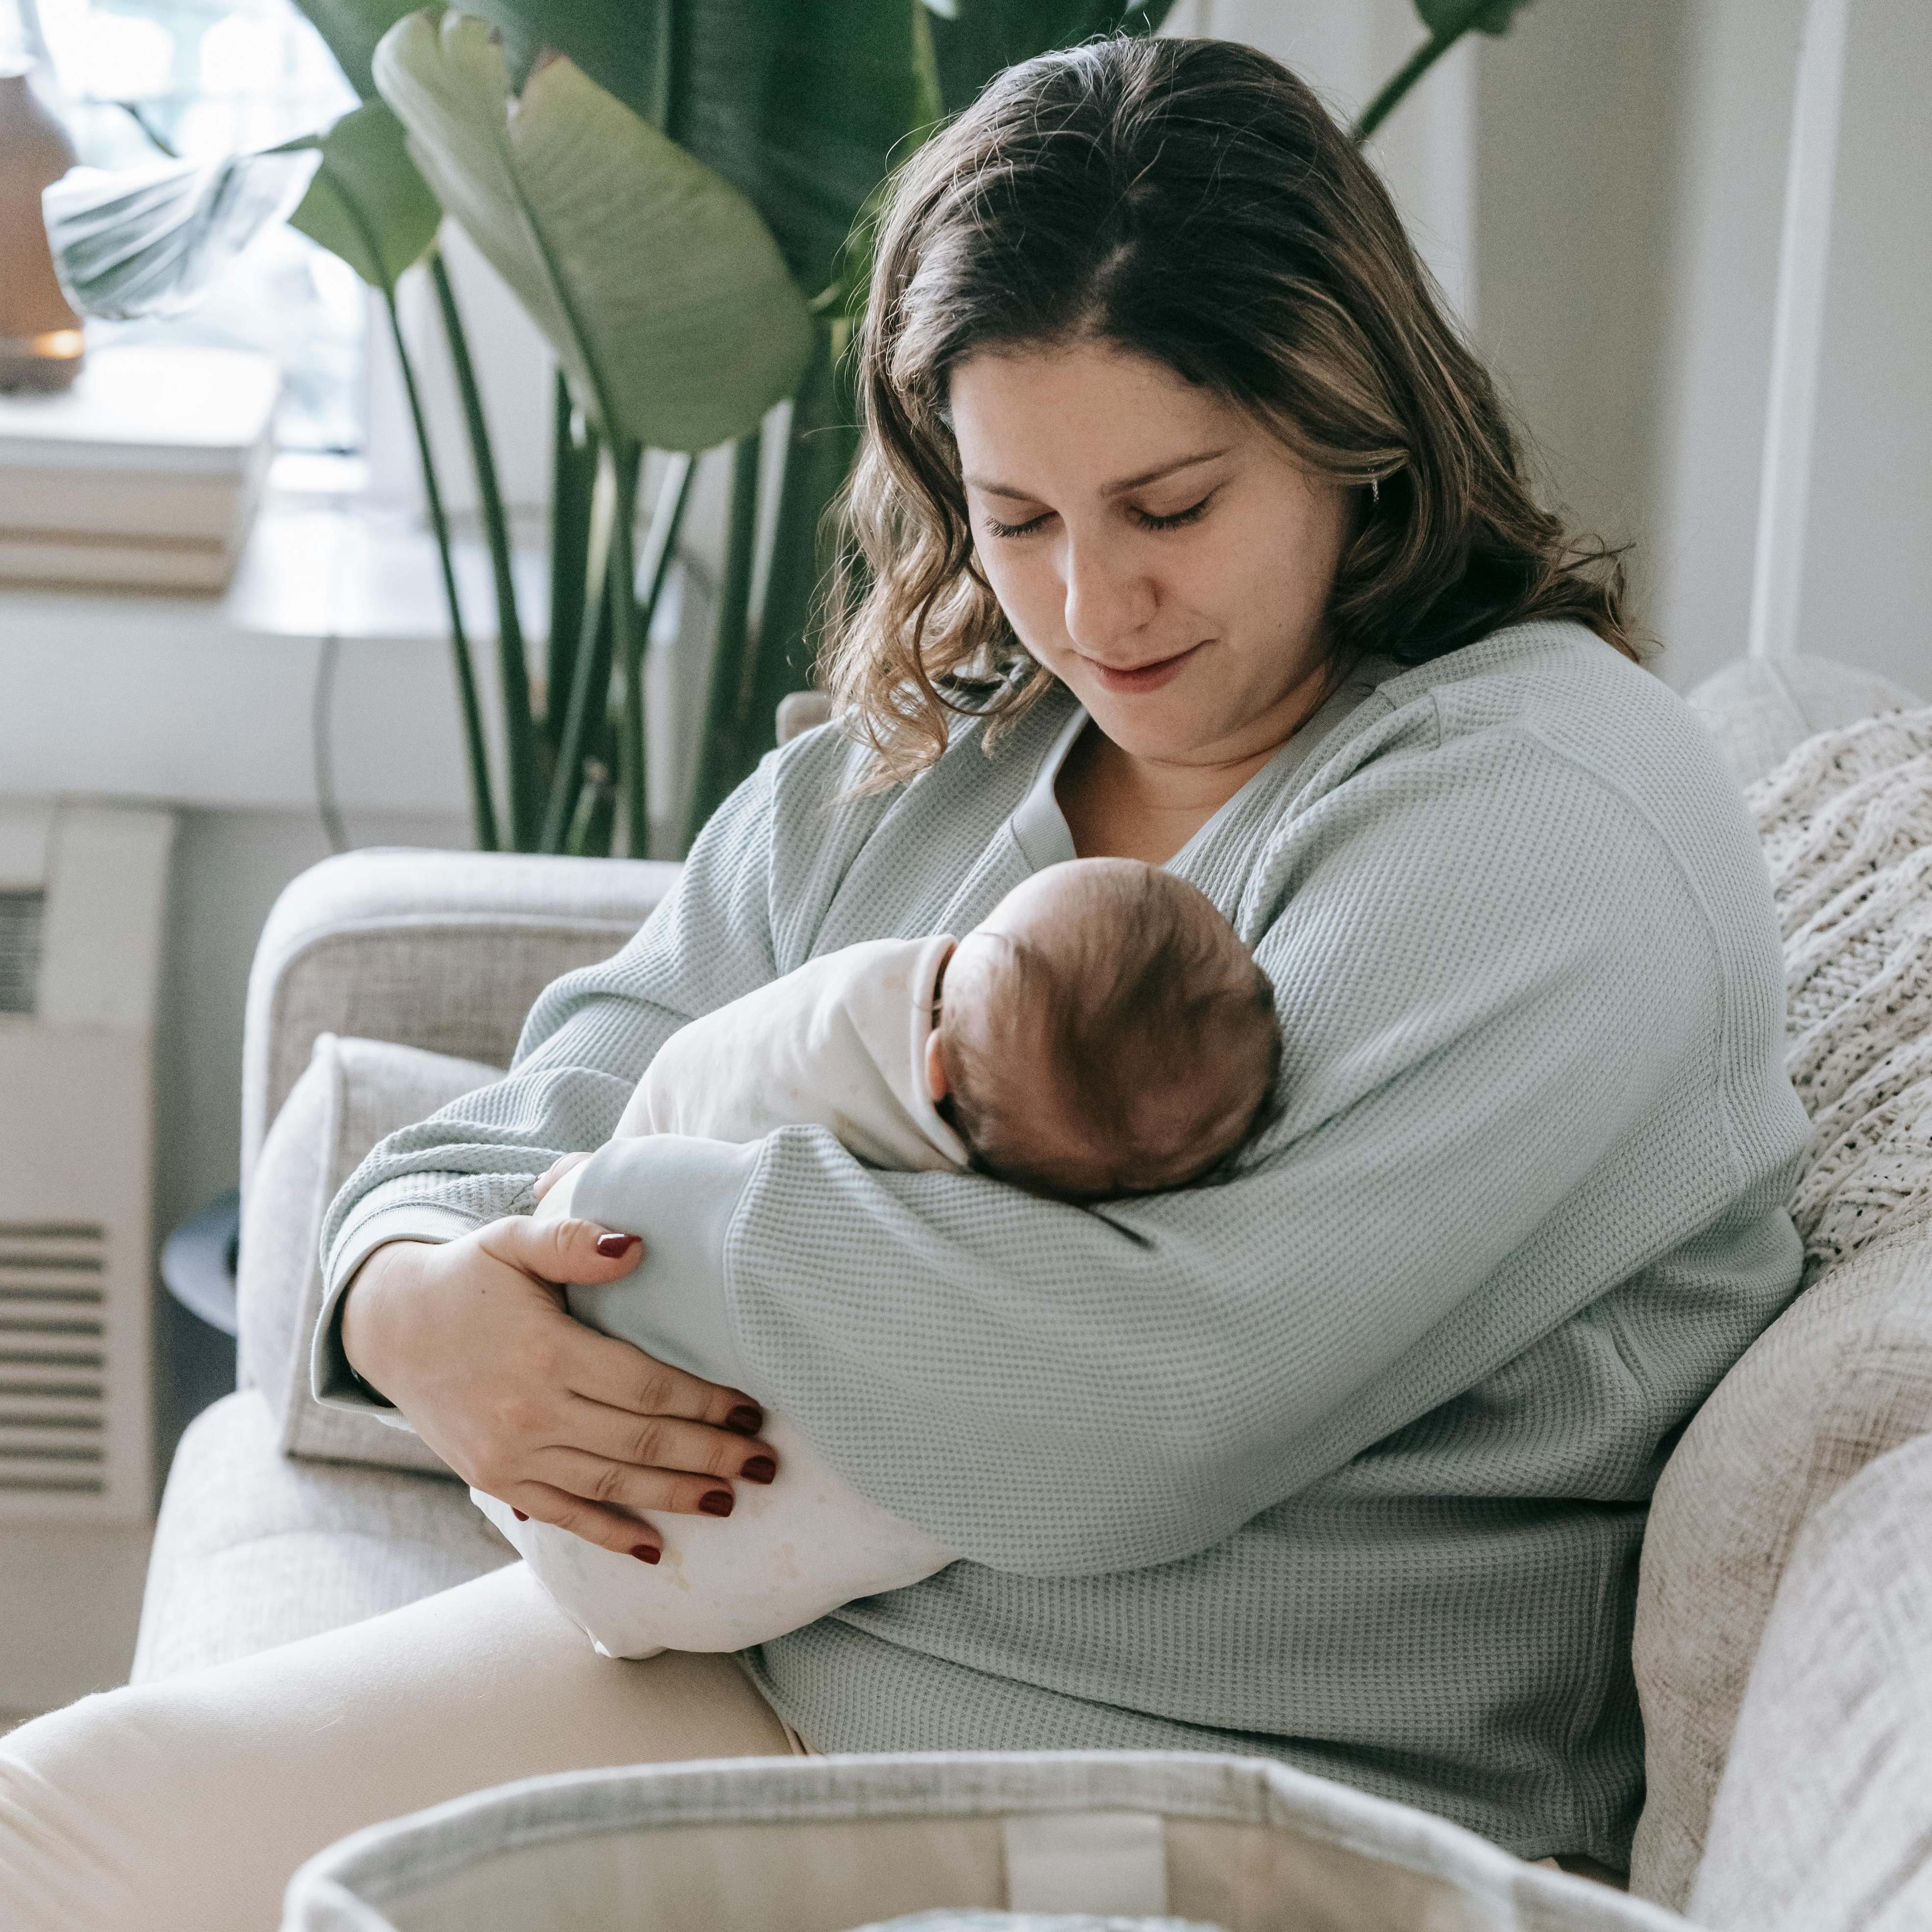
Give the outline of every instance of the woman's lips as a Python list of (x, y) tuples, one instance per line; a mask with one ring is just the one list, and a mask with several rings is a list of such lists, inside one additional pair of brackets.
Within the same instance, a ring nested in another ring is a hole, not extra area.
[(1172, 680), (1205, 645), (1205, 640), (1172, 656), (1129, 668), (1114, 668), (1090, 658), (1088, 659), (1106, 690), (1125, 694), (1143, 694), (1156, 690)]

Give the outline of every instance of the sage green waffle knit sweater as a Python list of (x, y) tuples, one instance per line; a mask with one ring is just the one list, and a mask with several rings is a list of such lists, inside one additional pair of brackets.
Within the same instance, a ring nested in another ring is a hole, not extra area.
[[(1736, 790), (1702, 729), (1664, 686), (1574, 626), (1530, 625), (1340, 694), (1172, 861), (1232, 920), (1275, 984), (1286, 1042), (1279, 1119), (1225, 1183), (1088, 1209), (1036, 1199), (982, 1175), (870, 1171), (822, 1130), (789, 1127), (748, 1148), (668, 1139), (608, 1148), (584, 1172), (579, 1208), (649, 1242), (636, 1333), (788, 1413), (861, 1490), (967, 1555), (929, 1581), (850, 1606), (746, 1658), (772, 1703), (820, 1750), (1186, 1746), (1262, 1753), (1448, 1816), (1527, 1856), (1575, 1851), (1621, 1864), (1641, 1793), (1641, 1737), (1628, 1657), (1637, 1556), (1654, 1479), (1678, 1430), (1796, 1288), (1801, 1255), (1785, 1206), (1807, 1129), (1783, 1067), (1784, 976), (1765, 867)], [(1060, 693), (986, 756), (973, 727), (919, 780), (883, 796), (845, 797), (856, 754), (829, 728), (771, 755), (705, 829), (675, 893), (616, 959), (556, 982), (536, 1005), (510, 1077), (382, 1143), (344, 1189), (326, 1233), (334, 1284), (383, 1238), (445, 1238), (532, 1204), (531, 1180), (560, 1153), (602, 1144), (650, 1058), (678, 1027), (834, 946), (970, 927), (1030, 871), (1072, 854), (1051, 784), (1078, 715)], [(330, 1308), (318, 1342), (318, 1392), (350, 1400)]]

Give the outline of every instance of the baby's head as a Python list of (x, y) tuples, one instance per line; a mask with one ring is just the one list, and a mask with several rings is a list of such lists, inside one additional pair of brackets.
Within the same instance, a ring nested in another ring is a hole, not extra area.
[(1028, 879), (962, 940), (944, 968), (927, 1070), (933, 1093), (981, 1166), (1036, 1192), (1078, 1200), (1179, 1187), (1203, 1174), (1241, 1145), (1262, 1118), (1279, 1069), (1281, 1046), (1270, 983), (1208, 898), (1173, 874), (1131, 860), (1089, 860), (1055, 866)]

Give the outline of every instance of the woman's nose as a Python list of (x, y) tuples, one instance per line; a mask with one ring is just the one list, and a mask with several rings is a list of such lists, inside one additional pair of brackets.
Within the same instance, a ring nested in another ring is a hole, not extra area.
[(1100, 541), (1076, 540), (1068, 542), (1064, 567), (1064, 623), (1070, 643), (1082, 653), (1106, 659), (1141, 630), (1152, 616), (1158, 600), (1154, 586), (1126, 548)]

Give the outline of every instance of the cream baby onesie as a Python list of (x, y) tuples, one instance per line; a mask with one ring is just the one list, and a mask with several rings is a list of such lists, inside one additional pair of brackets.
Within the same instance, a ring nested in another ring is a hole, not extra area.
[[(664, 1555), (651, 1567), (536, 1520), (520, 1522), (501, 1500), (472, 1490), (472, 1497), (558, 1604), (608, 1656), (638, 1658), (667, 1649), (735, 1652), (784, 1635), (855, 1599), (909, 1586), (944, 1568), (958, 1554), (862, 1498), (780, 1415), (768, 1413), (763, 1436), (777, 1454), (780, 1473), (769, 1487), (740, 1483), (731, 1516), (653, 1514)], [(680, 1029), (662, 1048), (634, 1090), (613, 1138), (664, 1133), (746, 1143), (790, 1124), (824, 1125), (865, 1162), (899, 1170), (963, 1169), (968, 1151), (930, 1100), (924, 1072), (938, 971), (952, 942), (942, 936), (867, 942), (832, 952)], [(579, 1168), (562, 1177), (538, 1206), (538, 1219), (567, 1217)]]

